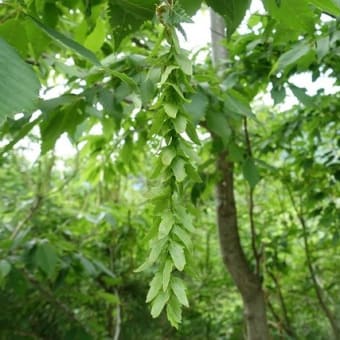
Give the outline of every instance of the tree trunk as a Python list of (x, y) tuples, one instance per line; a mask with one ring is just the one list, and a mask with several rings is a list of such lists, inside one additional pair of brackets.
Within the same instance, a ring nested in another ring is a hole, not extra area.
[[(248, 263), (240, 242), (237, 220), (237, 213), (234, 195), (233, 178), (233, 163), (228, 160), (228, 156), (226, 151), (222, 151), (217, 157), (217, 169), (219, 177), (217, 185), (217, 218), (220, 244), (223, 261), (238, 289), (242, 297), (244, 307), (244, 311), (248, 340), (266, 340), (270, 338), (266, 315), (266, 307), (264, 295), (261, 284), (260, 277), (254, 273)], [(223, 20), (215, 13), (211, 11), (211, 23), (213, 54), (213, 60), (216, 67), (219, 62), (226, 60), (227, 56), (227, 51), (220, 46), (219, 42), (225, 35), (225, 29)]]

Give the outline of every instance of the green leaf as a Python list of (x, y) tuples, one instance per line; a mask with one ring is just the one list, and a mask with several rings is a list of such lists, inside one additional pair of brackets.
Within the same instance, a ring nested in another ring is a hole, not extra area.
[(150, 283), (150, 287), (146, 298), (146, 302), (148, 303), (152, 301), (157, 295), (161, 289), (163, 282), (163, 277), (162, 273), (158, 272), (160, 273), (156, 273)]
[(205, 0), (208, 6), (212, 7), (214, 11), (221, 15), (225, 20), (227, 28), (227, 34), (229, 38), (241, 23), (246, 13), (246, 12), (250, 5), (250, 0)]
[(251, 188), (254, 188), (256, 185), (260, 180), (260, 176), (257, 168), (252, 158), (248, 158), (244, 161), (243, 166), (243, 174), (245, 178), (248, 182)]
[(181, 133), (183, 133), (186, 129), (187, 123), (187, 119), (182, 115), (178, 115), (174, 121), (173, 122), (176, 132), (180, 134)]
[(160, 2), (157, 0), (131, 0), (127, 1), (115, 0), (109, 0), (109, 7), (110, 23), (113, 30), (113, 35), (115, 42), (115, 46), (117, 50), (122, 40), (129, 34), (135, 31), (147, 20), (151, 20), (154, 15), (156, 5)]
[(169, 66), (168, 65), (162, 74), (161, 79), (159, 84), (160, 86), (164, 84), (167, 80), (170, 74), (176, 69), (178, 69), (178, 66), (172, 65)]
[(224, 105), (228, 112), (229, 111), (234, 112), (244, 116), (248, 116), (252, 115), (252, 111), (250, 107), (249, 102), (245, 97), (235, 90), (229, 90), (226, 95), (226, 98), (224, 102)]
[(0, 282), (10, 273), (11, 269), (11, 265), (7, 260), (3, 259), (1, 260), (0, 261)]
[(98, 17), (95, 28), (93, 30), (87, 37), (84, 43), (84, 47), (88, 48), (90, 50), (95, 51), (93, 52), (99, 51), (104, 42), (106, 35), (106, 25), (104, 20)]
[(264, 8), (269, 12), (270, 16), (276, 20), (276, 27), (277, 34), (281, 40), (289, 40), (291, 41), (295, 39), (301, 34), (305, 34), (314, 31), (314, 15), (308, 2), (309, 1), (305, 1), (287, 0), (281, 1), (280, 6), (277, 5), (277, 0), (263, 0)]
[(152, 263), (156, 262), (156, 261), (159, 257), (160, 254), (165, 247), (166, 244), (168, 240), (167, 236), (162, 239), (154, 239), (151, 245), (151, 250), (149, 258), (149, 261)]
[(178, 204), (175, 208), (175, 212), (178, 219), (185, 229), (186, 229), (190, 232), (194, 232), (195, 230), (193, 226), (193, 221), (192, 217), (186, 210), (183, 206), (179, 205)]
[(175, 57), (176, 61), (180, 67), (183, 72), (187, 75), (191, 76), (192, 74), (192, 64), (187, 55), (186, 55), (182, 53), (180, 54), (176, 54)]
[(216, 111), (211, 112), (209, 111), (206, 117), (207, 123), (209, 130), (221, 138), (224, 144), (224, 145), (228, 145), (231, 135), (231, 130), (230, 128), (227, 120), (223, 113)]
[(340, 2), (335, 0), (309, 0), (308, 2), (316, 7), (321, 10), (321, 11), (334, 16), (340, 16)]
[(183, 280), (177, 277), (173, 277), (171, 281), (171, 288), (173, 291), (179, 302), (183, 305), (187, 307), (189, 307), (189, 303), (187, 298), (185, 284), (184, 286)]
[(54, 273), (58, 261), (58, 257), (54, 247), (53, 247), (47, 242), (37, 243), (36, 249), (34, 255), (34, 261), (37, 266), (42, 270), (43, 270), (48, 277), (49, 277)]
[(1, 78), (0, 87), (0, 126), (7, 116), (11, 116), (16, 113), (32, 111), (37, 107), (40, 85), (39, 81), (31, 67), (22, 60), (13, 48), (0, 38), (0, 80)]
[(182, 7), (188, 15), (193, 15), (199, 10), (201, 6), (202, 0), (181, 0), (179, 1)]
[(130, 77), (123, 73), (113, 70), (108, 70), (109, 73), (113, 76), (117, 78), (118, 78), (124, 82), (134, 90), (138, 90), (138, 87), (135, 81)]
[(101, 262), (102, 261), (92, 259), (92, 262), (97, 268), (101, 273), (105, 273), (108, 276), (114, 279), (116, 279), (116, 277), (112, 271), (106, 266)]
[(180, 182), (182, 182), (186, 177), (185, 165), (185, 161), (181, 158), (179, 157), (177, 158), (176, 158), (172, 165), (172, 169), (177, 181)]
[(289, 87), (293, 93), (294, 95), (300, 102), (301, 103), (306, 106), (311, 106), (313, 103), (313, 98), (306, 94), (306, 89), (304, 88), (300, 88), (296, 86), (293, 84), (289, 83)]
[(296, 44), (293, 48), (281, 55), (277, 61), (274, 65), (270, 73), (271, 74), (272, 74), (278, 71), (282, 71), (283, 70), (289, 66), (298, 62), (299, 60), (310, 52), (311, 52), (311, 48), (308, 44), (304, 43), (298, 43), (300, 44)]
[(171, 147), (167, 147), (162, 151), (161, 158), (162, 162), (165, 166), (169, 166), (173, 160), (176, 156), (177, 154), (175, 148)]
[(175, 296), (173, 296), (169, 299), (166, 310), (167, 312), (167, 317), (169, 321), (173, 327), (178, 328), (179, 325), (182, 319), (182, 314), (181, 305), (178, 300)]
[(175, 235), (177, 236), (188, 250), (192, 249), (192, 243), (190, 235), (182, 228), (177, 225), (176, 225), (173, 230)]
[(151, 314), (153, 318), (155, 318), (159, 316), (168, 300), (169, 300), (169, 294), (170, 293), (161, 291), (156, 297), (153, 301), (152, 304)]
[(164, 105), (164, 109), (167, 115), (172, 118), (176, 118), (176, 117), (178, 110), (178, 106), (176, 104), (172, 103), (165, 103)]
[(93, 52), (81, 45), (75, 41), (69, 38), (63, 34), (47, 26), (32, 16), (29, 15), (30, 19), (44, 32), (48, 35), (54, 40), (60, 44), (70, 49), (74, 52), (91, 62), (93, 64), (97, 66), (101, 66), (101, 64)]
[(207, 107), (209, 103), (208, 97), (202, 91), (198, 90), (191, 98), (190, 96), (190, 103), (184, 103), (183, 108), (188, 114), (191, 118), (194, 123), (198, 123), (205, 115)]
[(167, 236), (170, 232), (175, 222), (174, 217), (171, 211), (167, 211), (161, 215), (161, 222), (159, 226), (159, 235), (158, 233), (160, 239)]
[(168, 259), (165, 263), (163, 270), (162, 281), (163, 291), (165, 292), (167, 289), (170, 281), (171, 275), (173, 269), (173, 265), (172, 261)]
[(201, 145), (201, 142), (199, 138), (197, 133), (196, 128), (191, 121), (187, 121), (187, 125), (186, 132), (189, 137), (195, 144), (200, 145)]
[(169, 251), (174, 264), (176, 268), (180, 271), (181, 271), (184, 269), (186, 262), (184, 251), (183, 247), (178, 243), (176, 242), (171, 242), (169, 247)]

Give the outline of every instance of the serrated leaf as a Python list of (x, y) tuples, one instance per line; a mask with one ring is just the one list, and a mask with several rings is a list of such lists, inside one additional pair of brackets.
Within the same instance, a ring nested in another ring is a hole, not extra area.
[(189, 303), (187, 298), (185, 284), (184, 286), (183, 280), (177, 277), (173, 277), (171, 281), (171, 288), (173, 291), (179, 302), (183, 305), (187, 307), (189, 307)]
[(101, 64), (93, 52), (61, 33), (47, 26), (32, 16), (28, 15), (31, 20), (45, 33), (51, 37), (54, 40), (60, 44), (70, 49), (76, 53), (89, 61), (93, 64), (97, 66), (101, 66)]
[(167, 317), (169, 321), (173, 327), (178, 328), (179, 325), (182, 319), (182, 312), (181, 305), (176, 297), (177, 296), (172, 296), (169, 300), (167, 306), (166, 311), (167, 309)]
[(163, 282), (163, 277), (162, 273), (157, 273), (153, 278), (150, 283), (150, 287), (146, 298), (146, 302), (148, 303), (152, 301), (157, 295), (160, 290), (161, 290)]
[(174, 121), (173, 122), (175, 129), (177, 133), (183, 133), (186, 129), (187, 123), (187, 119), (182, 115), (178, 115)]
[(156, 297), (153, 301), (152, 304), (151, 314), (153, 318), (155, 318), (159, 316), (168, 300), (169, 300), (169, 294), (170, 293), (161, 291)]
[(176, 225), (173, 230), (174, 234), (181, 240), (183, 244), (188, 250), (192, 249), (192, 243), (190, 235), (182, 228), (177, 225)]
[(182, 182), (186, 177), (185, 165), (185, 161), (181, 158), (177, 157), (179, 158), (176, 158), (172, 165), (172, 169), (177, 181), (180, 182)]
[(164, 105), (164, 109), (167, 115), (172, 118), (176, 118), (176, 117), (178, 110), (178, 106), (176, 104), (172, 103), (165, 103)]
[(172, 161), (176, 156), (176, 151), (173, 147), (169, 147), (167, 148), (166, 148), (162, 151), (161, 158), (163, 165), (168, 166), (170, 165)]
[(207, 4), (211, 7), (219, 14), (224, 18), (226, 23), (227, 29), (227, 34), (229, 38), (232, 35), (242, 21), (250, 4), (250, 0), (206, 0)]
[(54, 248), (48, 242), (38, 243), (34, 254), (34, 261), (37, 266), (49, 277), (53, 274), (56, 268), (58, 257), (56, 252)]
[(163, 238), (167, 236), (170, 232), (175, 222), (174, 216), (173, 215), (171, 211), (166, 211), (161, 217), (161, 222), (159, 226), (159, 238)]
[(172, 261), (168, 259), (165, 263), (163, 270), (162, 281), (163, 291), (165, 292), (167, 289), (170, 281), (171, 275), (171, 273), (173, 269), (173, 265)]
[(155, 240), (151, 243), (151, 250), (149, 258), (149, 261), (152, 263), (156, 262), (156, 261), (159, 257), (160, 254), (165, 247), (166, 244), (169, 238), (165, 237), (164, 238)]
[(245, 178), (248, 182), (251, 188), (254, 188), (256, 185), (260, 180), (260, 176), (257, 168), (252, 158), (249, 158), (244, 161), (242, 169), (243, 169), (243, 174)]
[(169, 252), (176, 268), (180, 271), (181, 271), (184, 269), (186, 262), (184, 251), (183, 247), (178, 243), (176, 242), (171, 242), (169, 248)]
[(96, 51), (94, 52), (99, 51), (105, 40), (106, 34), (106, 24), (104, 20), (99, 17), (96, 22), (95, 28), (93, 30), (86, 38), (85, 42), (84, 43), (84, 47), (88, 48), (89, 50)]
[(32, 111), (37, 107), (40, 85), (39, 81), (32, 68), (21, 59), (15, 50), (2, 39), (0, 37), (0, 80), (1, 78), (0, 87), (0, 126), (7, 116), (12, 116), (13, 114), (28, 111)]

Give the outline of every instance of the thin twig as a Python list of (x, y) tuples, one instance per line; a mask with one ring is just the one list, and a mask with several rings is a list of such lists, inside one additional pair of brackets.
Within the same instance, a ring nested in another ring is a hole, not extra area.
[[(251, 234), (251, 244), (253, 253), (255, 260), (255, 271), (256, 275), (260, 275), (260, 259), (261, 255), (259, 251), (258, 250), (256, 242), (256, 229), (254, 215), (254, 188), (253, 188), (249, 186), (249, 199), (248, 212), (250, 224)], [(249, 158), (252, 158), (252, 150), (251, 143), (248, 130), (247, 122), (247, 118), (245, 116), (244, 121), (244, 127), (245, 141), (247, 150), (247, 154)]]

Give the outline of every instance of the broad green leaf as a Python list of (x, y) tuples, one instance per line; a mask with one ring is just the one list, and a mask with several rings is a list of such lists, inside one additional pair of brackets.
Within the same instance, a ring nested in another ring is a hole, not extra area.
[(169, 321), (173, 327), (178, 328), (179, 325), (182, 319), (182, 314), (181, 305), (176, 297), (177, 296), (171, 296), (167, 304), (166, 310), (167, 312), (167, 317)]
[(227, 34), (229, 38), (241, 23), (246, 13), (246, 12), (250, 5), (250, 0), (205, 0), (208, 6), (212, 7), (214, 11), (221, 15), (225, 20), (227, 28)]
[(328, 14), (330, 14), (337, 17), (340, 16), (340, 2), (335, 0), (309, 0), (308, 2), (316, 7), (322, 11)]
[(29, 16), (34, 23), (43, 31), (48, 35), (54, 40), (60, 44), (70, 49), (74, 52), (91, 62), (93, 64), (97, 66), (101, 66), (101, 64), (93, 52), (61, 33), (47, 26), (32, 16)]
[(99, 51), (104, 42), (106, 35), (106, 25), (104, 20), (98, 17), (95, 28), (93, 30), (87, 37), (84, 43), (84, 47), (88, 48), (90, 50), (95, 51), (93, 52)]
[(148, 303), (152, 301), (157, 295), (161, 289), (162, 287), (163, 281), (163, 277), (162, 273), (158, 272), (160, 273), (156, 273), (150, 283), (150, 287), (146, 298), (146, 302)]
[(328, 36), (324, 37), (322, 37), (316, 40), (316, 51), (318, 58), (319, 62), (324, 56), (326, 56), (329, 51), (330, 47), (330, 37)]
[(289, 83), (289, 87), (293, 93), (295, 97), (299, 100), (299, 102), (306, 106), (309, 106), (313, 104), (313, 98), (310, 96), (306, 94), (306, 89), (297, 87), (293, 84)]
[(37, 107), (40, 85), (39, 81), (32, 68), (21, 59), (15, 50), (2, 39), (0, 37), (0, 120), (0, 126), (7, 116), (13, 116), (13, 114), (23, 112), (32, 111)]
[(149, 258), (149, 261), (152, 263), (156, 262), (156, 261), (159, 257), (160, 254), (165, 247), (168, 240), (168, 238), (167, 237), (163, 237), (165, 238), (153, 240), (152, 244), (151, 245), (151, 250)]
[(286, 95), (286, 91), (284, 86), (276, 86), (274, 85), (270, 92), (271, 94), (272, 99), (274, 100), (274, 104), (276, 105), (284, 101)]
[(208, 129), (214, 134), (220, 137), (225, 145), (228, 145), (231, 135), (231, 130), (229, 126), (228, 122), (225, 116), (220, 112), (215, 111), (213, 112), (208, 112), (207, 116), (206, 117)]
[(176, 236), (180, 239), (183, 244), (188, 250), (192, 249), (192, 243), (190, 235), (182, 228), (177, 225), (176, 225), (173, 230)]
[(11, 265), (7, 260), (3, 259), (1, 260), (0, 261), (0, 281), (6, 277), (9, 273), (11, 270)]
[(248, 158), (244, 161), (243, 165), (242, 170), (243, 168), (243, 174), (245, 178), (248, 182), (251, 188), (254, 188), (256, 185), (260, 180), (260, 176), (257, 168), (252, 158)]
[(183, 247), (178, 243), (176, 242), (171, 242), (169, 247), (169, 251), (174, 264), (176, 268), (180, 271), (181, 271), (184, 269), (186, 262), (184, 251)]
[(166, 237), (170, 232), (175, 222), (174, 217), (171, 211), (166, 211), (161, 217), (161, 222), (159, 226), (159, 232), (158, 236), (160, 239)]
[(180, 182), (182, 182), (186, 177), (185, 165), (185, 161), (181, 158), (180, 159), (179, 157), (175, 159), (172, 165), (172, 169), (177, 181)]
[(179, 205), (178, 204), (175, 208), (176, 215), (178, 218), (178, 219), (185, 229), (186, 229), (190, 232), (194, 232), (195, 230), (193, 226), (193, 221), (192, 217), (183, 206)]
[(49, 277), (54, 273), (58, 261), (58, 257), (54, 247), (53, 247), (47, 242), (44, 242), (37, 244), (36, 249), (34, 255), (34, 261), (37, 266), (42, 270), (43, 270), (48, 277)]
[(178, 106), (176, 104), (172, 103), (165, 103), (164, 105), (164, 109), (167, 115), (172, 118), (176, 118), (176, 117), (178, 110)]
[(176, 132), (180, 134), (181, 133), (183, 133), (186, 129), (187, 123), (187, 119), (182, 115), (177, 115), (176, 119), (173, 122)]
[(127, 1), (115, 0), (110, 0), (108, 5), (110, 18), (110, 23), (113, 30), (113, 35), (115, 42), (115, 48), (117, 49), (124, 38), (129, 34), (137, 30), (146, 20), (151, 20), (154, 15), (156, 5), (160, 2), (157, 0), (131, 0)]
[(182, 7), (188, 15), (193, 15), (199, 10), (201, 6), (202, 0), (179, 0), (180, 3)]
[(177, 154), (175, 148), (171, 147), (168, 147), (164, 149), (161, 154), (161, 158), (163, 165), (168, 166), (170, 165), (173, 160), (176, 156)]
[(167, 289), (170, 281), (171, 275), (173, 268), (173, 264), (171, 260), (169, 259), (167, 260), (166, 261), (163, 270), (163, 275), (162, 281), (163, 291), (165, 292)]
[(177, 277), (173, 277), (171, 281), (171, 288), (176, 296), (179, 302), (183, 305), (187, 307), (189, 307), (189, 303), (187, 298), (185, 284), (184, 286), (183, 280)]
[(153, 301), (152, 304), (151, 314), (153, 318), (155, 318), (159, 316), (168, 300), (169, 300), (169, 294), (170, 293), (161, 291), (156, 297)]
[(314, 15), (312, 10), (307, 0), (300, 1), (292, 0), (287, 0), (281, 1), (280, 6), (277, 5), (277, 0), (262, 0), (263, 3), (266, 10), (269, 12), (270, 16), (276, 20), (276, 27), (277, 35), (280, 35), (280, 40), (293, 40), (301, 34), (305, 34), (314, 31)]
[(191, 98), (190, 96), (190, 102), (183, 105), (183, 108), (188, 114), (191, 118), (194, 123), (198, 123), (205, 115), (207, 107), (209, 103), (208, 97), (205, 95), (203, 91), (198, 90)]
[(192, 74), (192, 64), (188, 57), (183, 53), (179, 54), (176, 54), (175, 57), (176, 61), (180, 67), (183, 72), (187, 75), (191, 76)]
[(274, 65), (270, 73), (271, 74), (283, 70), (289, 66), (296, 63), (303, 57), (308, 54), (311, 50), (311, 48), (308, 44), (304, 43), (300, 43), (294, 46), (294, 47), (283, 54), (282, 54)]
[(80, 254), (77, 257), (82, 266), (86, 272), (89, 276), (96, 276), (98, 272), (95, 267), (92, 263), (92, 262), (87, 259), (87, 258)]
[(224, 102), (225, 108), (229, 111), (237, 113), (244, 116), (249, 116), (253, 113), (250, 107), (249, 102), (245, 97), (238, 92), (234, 90), (229, 90), (226, 95), (226, 98)]

